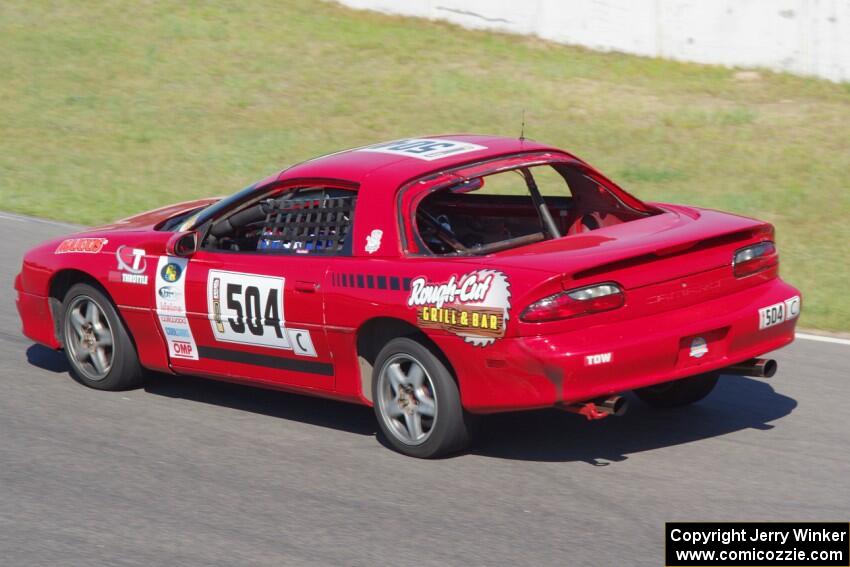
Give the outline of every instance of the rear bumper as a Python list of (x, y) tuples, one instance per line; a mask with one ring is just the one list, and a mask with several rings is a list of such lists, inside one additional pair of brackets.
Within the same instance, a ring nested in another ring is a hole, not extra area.
[[(452, 361), (459, 376), (463, 405), (470, 411), (482, 413), (546, 407), (560, 403), (582, 401), (715, 370), (765, 354), (793, 342), (797, 318), (759, 331), (759, 309), (800, 295), (799, 291), (778, 278), (749, 289), (685, 308), (560, 334), (503, 339), (490, 350), (477, 352), (478, 356), (464, 356)], [(706, 351), (698, 347), (691, 353), (692, 342), (698, 337), (705, 340)]]

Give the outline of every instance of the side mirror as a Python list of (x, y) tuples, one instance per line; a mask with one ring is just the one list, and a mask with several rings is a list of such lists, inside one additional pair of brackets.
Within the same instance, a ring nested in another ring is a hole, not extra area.
[(166, 254), (181, 257), (190, 257), (198, 250), (199, 244), (199, 238), (196, 231), (175, 233), (166, 244)]

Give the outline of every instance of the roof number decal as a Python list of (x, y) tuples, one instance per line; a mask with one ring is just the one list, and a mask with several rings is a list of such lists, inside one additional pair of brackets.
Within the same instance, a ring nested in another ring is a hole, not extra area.
[(427, 161), (431, 161), (474, 151), (486, 149), (485, 146), (464, 142), (442, 139), (403, 139), (362, 148), (356, 151), (375, 152), (410, 157)]

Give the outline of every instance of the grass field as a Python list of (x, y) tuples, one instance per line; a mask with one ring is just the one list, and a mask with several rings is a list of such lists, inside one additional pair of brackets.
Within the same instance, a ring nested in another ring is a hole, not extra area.
[(682, 202), (758, 216), (777, 224), (784, 277), (805, 291), (804, 326), (841, 330), (850, 329), (850, 252), (850, 86), (766, 73), (744, 80), (732, 70), (587, 51), (520, 37), (467, 31), (444, 24), (377, 15), (310, 0), (251, 2), (54, 2), (10, 0), (0, 6), (0, 209), (92, 224), (189, 197), (226, 194), (287, 165), (315, 155), (355, 145), (404, 136), (463, 131), (517, 136), (522, 112), (526, 110), (526, 136), (572, 149), (643, 199)]

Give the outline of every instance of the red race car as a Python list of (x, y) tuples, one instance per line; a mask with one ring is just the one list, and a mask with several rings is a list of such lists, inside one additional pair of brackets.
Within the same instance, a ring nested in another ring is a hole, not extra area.
[(468, 443), (477, 414), (556, 406), (595, 419), (624, 411), (623, 392), (632, 390), (650, 406), (667, 407), (693, 403), (710, 393), (721, 373), (769, 377), (776, 369), (775, 361), (755, 358), (790, 343), (801, 307), (800, 292), (778, 278), (778, 258), (772, 225), (736, 215), (679, 205), (641, 202), (579, 158), (562, 150), (524, 139), (463, 135), (390, 141), (336, 153), (298, 164), (223, 199), (205, 199), (162, 208), (41, 245), (27, 253), (15, 285), (24, 334), (35, 341), (65, 352), (75, 379), (94, 388), (116, 390), (139, 386), (146, 370), (203, 376), (316, 395), (373, 406), (382, 432), (394, 448), (413, 457), (433, 457), (461, 449)]

